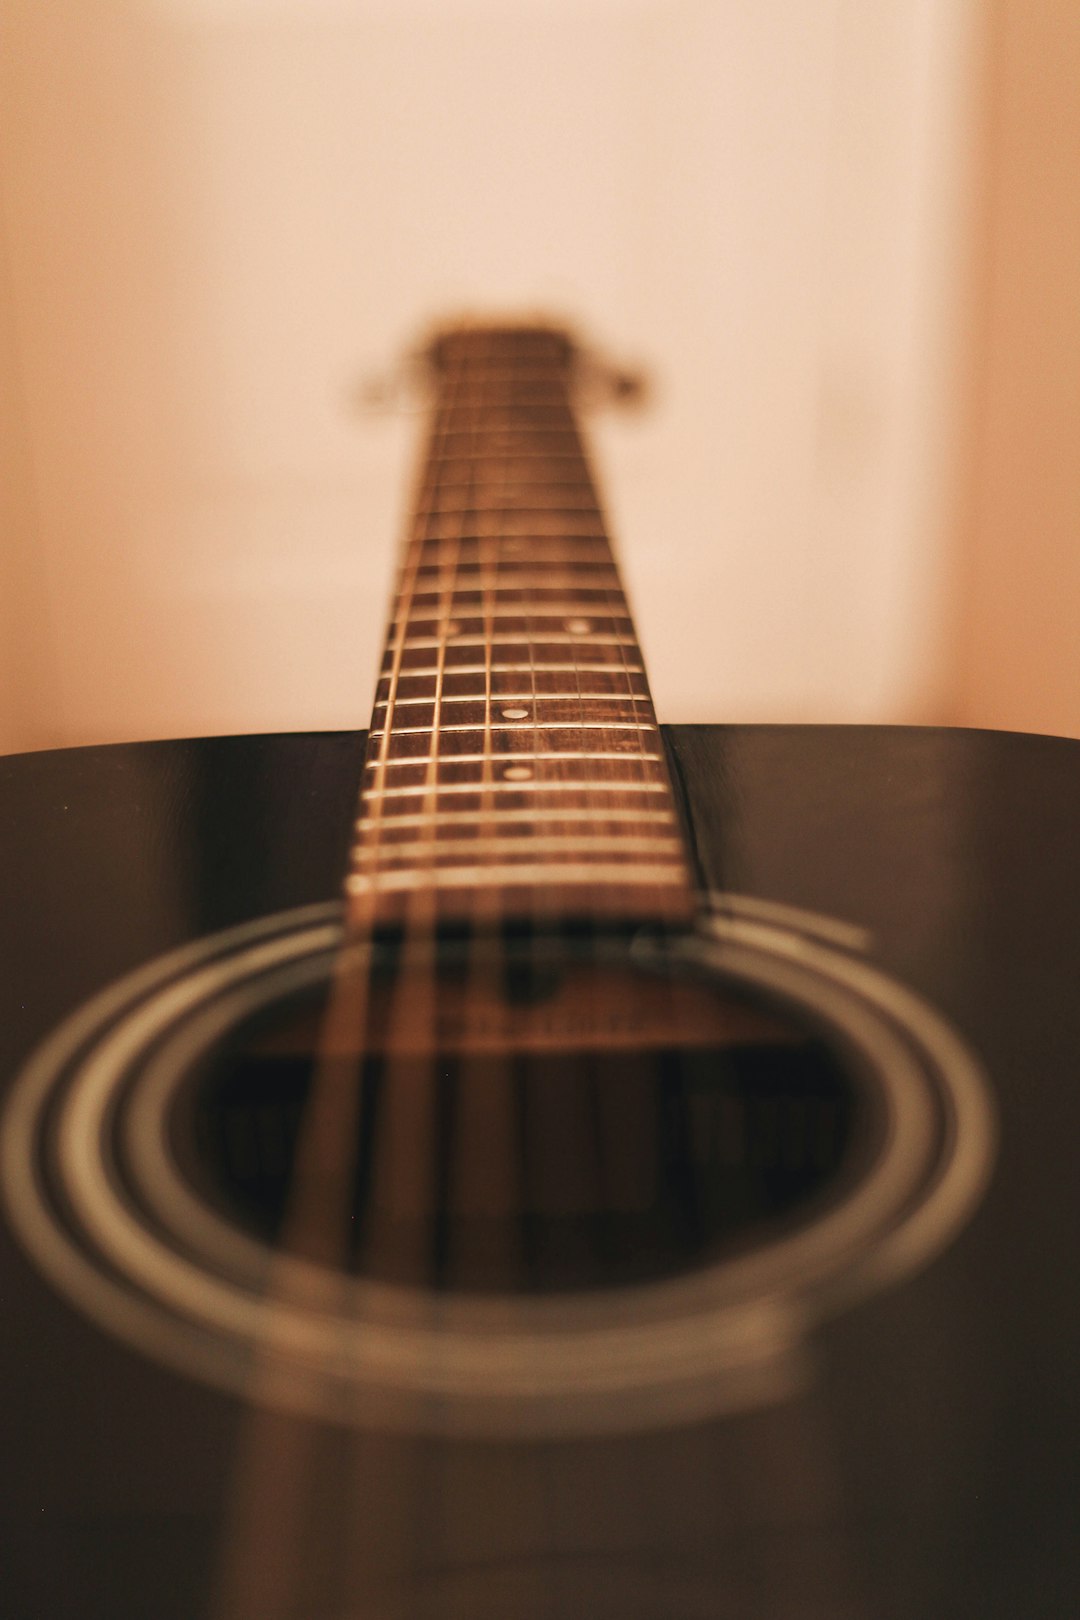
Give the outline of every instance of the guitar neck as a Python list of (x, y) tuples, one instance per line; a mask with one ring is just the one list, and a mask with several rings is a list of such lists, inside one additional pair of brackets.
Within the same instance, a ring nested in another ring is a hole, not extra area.
[(371, 722), (347, 893), (351, 922), (361, 927), (422, 917), (455, 922), (487, 917), (683, 921), (693, 911), (694, 893), (663, 747), (640, 651), (570, 399), (574, 348), (563, 334), (540, 328), (484, 328), (447, 332), (429, 351), (438, 390), (410, 533), (406, 542)]

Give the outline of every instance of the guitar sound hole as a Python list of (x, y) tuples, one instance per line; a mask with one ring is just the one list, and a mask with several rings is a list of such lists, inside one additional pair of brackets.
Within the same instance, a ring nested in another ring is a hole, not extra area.
[(201, 1195), (251, 1235), (358, 1275), (403, 1285), (489, 1293), (575, 1291), (658, 1281), (746, 1250), (811, 1215), (861, 1171), (881, 1132), (866, 1094), (836, 1046), (800, 1015), (743, 988), (589, 961), (564, 968), (537, 959), (477, 972), (476, 966), (384, 966), (371, 975), (351, 1037), (327, 1037), (329, 991), (294, 999), (242, 1025), (204, 1061), (179, 1092), (171, 1116), (172, 1150)]

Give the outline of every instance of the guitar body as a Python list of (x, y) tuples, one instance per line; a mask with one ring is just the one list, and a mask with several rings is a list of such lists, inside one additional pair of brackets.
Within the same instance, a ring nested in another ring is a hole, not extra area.
[[(270, 1400), (266, 1407), (133, 1341), (51, 1283), (28, 1253), (18, 1209), (0, 1233), (4, 1466), (0, 1476), (0, 1608), (8, 1620), (71, 1615), (81, 1620), (426, 1617), (843, 1617), (1067, 1616), (1080, 1589), (1078, 1384), (1080, 1305), (1072, 1258), (1080, 1211), (1080, 861), (1080, 743), (1047, 738), (907, 728), (670, 727), (665, 740), (704, 888), (750, 901), (799, 940), (822, 928), (833, 949), (932, 1004), (980, 1058), (997, 1122), (981, 1197), (939, 1252), (808, 1326), (796, 1377), (746, 1398), (619, 1425), (610, 1406), (599, 1424), (439, 1427), (418, 1397), (419, 1421), (340, 1420)], [(357, 798), (362, 734), (228, 738), (61, 751), (0, 760), (0, 1070), (7, 1093), (29, 1056), (74, 1009), (163, 954), (251, 919), (335, 900)]]

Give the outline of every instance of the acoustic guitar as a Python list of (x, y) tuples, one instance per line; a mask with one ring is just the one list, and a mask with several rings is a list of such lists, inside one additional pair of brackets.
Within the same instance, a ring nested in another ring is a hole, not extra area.
[(508, 325), (443, 329), (428, 346), (431, 422), (368, 732), (195, 740), (57, 751), (0, 761), (3, 1469), (0, 1473), (0, 1611), (9, 1620), (751, 1620), (1071, 1616), (1080, 1590), (1076, 1142), (1080, 1141), (1080, 747), (1054, 738), (896, 727), (660, 727), (574, 412), (581, 356), (560, 329)]

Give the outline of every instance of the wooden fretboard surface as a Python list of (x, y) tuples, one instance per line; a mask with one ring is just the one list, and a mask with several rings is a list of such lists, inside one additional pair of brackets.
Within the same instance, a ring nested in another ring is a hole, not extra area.
[(505, 916), (677, 920), (691, 915), (694, 896), (664, 754), (639, 649), (569, 397), (574, 350), (565, 335), (540, 328), (470, 328), (444, 334), (430, 349), (438, 392), (428, 448), (376, 693), (347, 892), (351, 919), (358, 927), (426, 915), (442, 920)]

